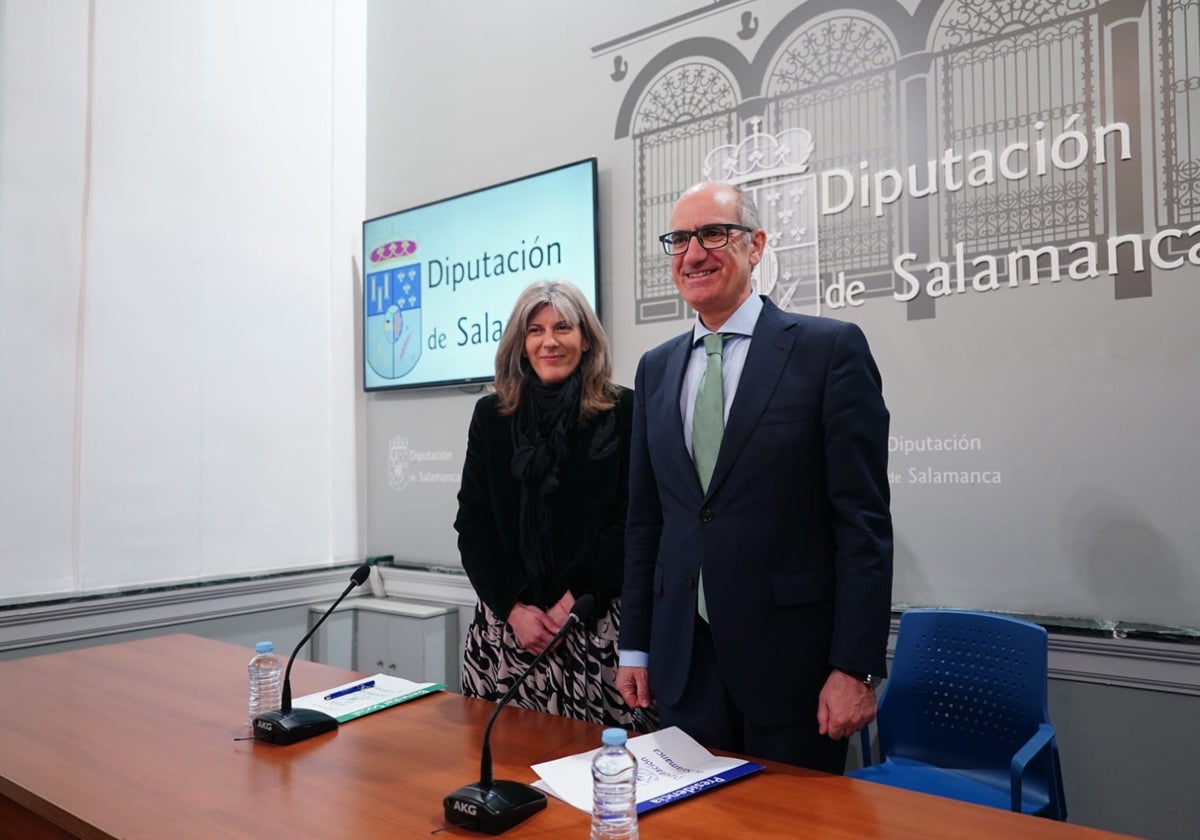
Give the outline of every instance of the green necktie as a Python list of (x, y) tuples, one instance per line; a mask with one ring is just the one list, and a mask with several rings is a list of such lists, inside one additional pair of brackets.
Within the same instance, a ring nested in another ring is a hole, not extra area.
[[(724, 403), (722, 361), (723, 345), (729, 334), (715, 333), (706, 335), (703, 339), (706, 356), (706, 366), (697, 391), (693, 414), (692, 450), (693, 460), (703, 491), (707, 492), (719, 451), (724, 425)], [(706, 622), (708, 618), (702, 578), (698, 582), (698, 613)]]

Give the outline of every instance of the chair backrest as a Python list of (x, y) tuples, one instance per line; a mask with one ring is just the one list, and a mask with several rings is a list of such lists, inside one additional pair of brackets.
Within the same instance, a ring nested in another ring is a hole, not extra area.
[(1049, 723), (1047, 705), (1047, 633), (1041, 626), (1007, 616), (964, 610), (914, 609), (902, 613), (893, 667), (878, 709), (880, 750), (885, 757), (911, 758), (942, 767), (1007, 769), (1012, 756), (1043, 723)]

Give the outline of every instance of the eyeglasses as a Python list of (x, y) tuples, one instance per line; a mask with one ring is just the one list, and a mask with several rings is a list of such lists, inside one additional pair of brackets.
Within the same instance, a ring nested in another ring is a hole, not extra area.
[(682, 230), (669, 232), (658, 237), (667, 255), (681, 255), (687, 251), (692, 237), (695, 237), (704, 250), (717, 250), (727, 245), (731, 232), (735, 230), (753, 234), (752, 228), (737, 224), (722, 223), (707, 225), (691, 231)]

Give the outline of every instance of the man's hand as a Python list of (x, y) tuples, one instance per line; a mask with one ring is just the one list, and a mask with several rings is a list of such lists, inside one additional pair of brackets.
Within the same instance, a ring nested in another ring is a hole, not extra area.
[(615, 683), (629, 709), (648, 708), (652, 702), (648, 684), (648, 669), (639, 667), (620, 666), (617, 671)]
[(871, 723), (876, 715), (876, 693), (857, 679), (834, 668), (830, 674), (819, 696), (817, 713), (820, 733), (834, 740), (849, 737)]
[(557, 623), (539, 608), (518, 602), (509, 613), (507, 620), (522, 647), (536, 655), (541, 653), (554, 637), (561, 625)]

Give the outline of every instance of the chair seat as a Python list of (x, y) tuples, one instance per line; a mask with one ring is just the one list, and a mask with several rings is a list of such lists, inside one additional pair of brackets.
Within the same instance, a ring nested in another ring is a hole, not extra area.
[[(1007, 810), (1012, 806), (1008, 773), (967, 770), (957, 770), (934, 766), (908, 759), (892, 758), (882, 763), (847, 772), (849, 777)], [(1022, 789), (1022, 812), (1031, 815), (1044, 815), (1049, 812), (1050, 804), (1046, 795), (1025, 785)]]

